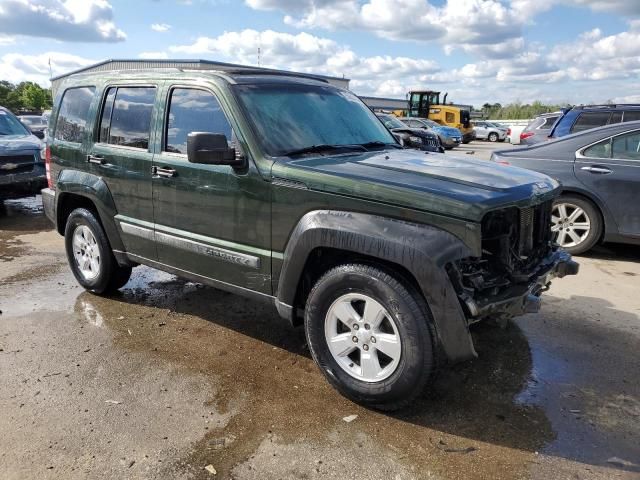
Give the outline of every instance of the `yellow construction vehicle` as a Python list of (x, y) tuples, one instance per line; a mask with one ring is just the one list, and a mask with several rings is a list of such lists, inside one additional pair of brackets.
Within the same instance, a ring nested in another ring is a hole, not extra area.
[(473, 127), (470, 118), (470, 111), (453, 105), (446, 105), (447, 94), (445, 93), (442, 103), (440, 101), (440, 92), (426, 90), (424, 91), (412, 91), (408, 93), (408, 107), (405, 114), (410, 117), (428, 118), (442, 125), (457, 128), (462, 132), (462, 143), (468, 143), (475, 138)]

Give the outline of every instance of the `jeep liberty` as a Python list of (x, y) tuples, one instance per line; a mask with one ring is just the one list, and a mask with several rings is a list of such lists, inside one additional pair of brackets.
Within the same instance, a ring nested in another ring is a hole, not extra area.
[(540, 296), (554, 278), (578, 273), (578, 265), (551, 241), (551, 202), (559, 192), (559, 183), (542, 174), (483, 161), (403, 149), (375, 115), (356, 96), (309, 75), (268, 73), (241, 68), (231, 71), (146, 70), (73, 74), (59, 90), (51, 117), (51, 137), (46, 156), (49, 187), (42, 191), (46, 214), (64, 237), (70, 267), (79, 284), (95, 294), (106, 294), (126, 285), (134, 266), (144, 264), (188, 279), (266, 302), (293, 324), (303, 324), (311, 354), (328, 381), (345, 396), (371, 407), (388, 410), (400, 408), (412, 401), (427, 385), (437, 365), (476, 357), (469, 324), (488, 318), (506, 319), (539, 309)]

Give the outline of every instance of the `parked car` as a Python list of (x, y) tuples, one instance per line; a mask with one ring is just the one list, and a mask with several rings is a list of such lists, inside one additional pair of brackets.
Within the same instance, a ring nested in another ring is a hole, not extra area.
[(547, 113), (539, 115), (528, 124), (520, 134), (520, 144), (525, 145), (531, 145), (549, 140), (549, 135), (554, 124), (562, 114), (562, 112), (555, 112), (553, 113)]
[(476, 135), (476, 139), (485, 140), (492, 142), (504, 141), (507, 135), (508, 127), (500, 126), (491, 122), (485, 121), (474, 121), (474, 131)]
[(640, 104), (609, 104), (605, 105), (599, 105), (577, 106), (563, 110), (559, 119), (555, 122), (549, 135), (552, 138), (559, 138), (574, 133), (606, 125), (624, 122), (640, 121)]
[(47, 121), (42, 116), (32, 115), (22, 115), (17, 117), (33, 134), (40, 139), (44, 140), (45, 138), (47, 127)]
[(444, 153), (444, 148), (436, 134), (421, 128), (410, 128), (402, 122), (395, 116), (390, 114), (376, 114), (388, 130), (391, 131), (398, 140), (403, 146), (420, 150), (432, 152), (437, 152)]
[(640, 185), (640, 121), (610, 125), (581, 132), (529, 147), (493, 152), (492, 161), (531, 169), (551, 176), (562, 183), (562, 193), (554, 202), (552, 218), (555, 241), (572, 254), (584, 253), (601, 241), (607, 241), (640, 244), (640, 203), (637, 198)]
[(409, 404), (427, 385), (437, 364), (477, 357), (468, 324), (490, 317), (505, 318), (536, 310), (552, 278), (577, 273), (578, 266), (567, 253), (551, 245), (550, 206), (560, 188), (557, 182), (542, 174), (468, 158), (459, 159), (403, 148), (358, 96), (310, 76), (249, 68), (225, 72), (168, 70), (104, 71), (72, 75), (60, 86), (51, 120), (49, 188), (43, 190), (44, 211), (64, 237), (69, 266), (80, 285), (95, 294), (105, 294), (126, 285), (134, 265), (143, 264), (264, 302), (295, 325), (304, 323), (310, 353), (329, 382), (349, 398), (375, 408), (394, 409)]
[(426, 118), (403, 117), (398, 119), (410, 128), (430, 130), (439, 137), (441, 143), (445, 149), (452, 149), (460, 145), (462, 141), (462, 134), (460, 130), (456, 128), (441, 125), (434, 121)]
[(7, 109), (0, 107), (0, 199), (18, 198), (37, 194), (46, 184), (44, 160), (41, 155), (42, 143)]

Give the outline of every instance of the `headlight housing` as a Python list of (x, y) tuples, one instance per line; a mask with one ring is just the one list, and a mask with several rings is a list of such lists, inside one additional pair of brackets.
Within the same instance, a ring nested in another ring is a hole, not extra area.
[(417, 144), (421, 144), (423, 141), (421, 137), (415, 136), (409, 136), (409, 141), (410, 141)]

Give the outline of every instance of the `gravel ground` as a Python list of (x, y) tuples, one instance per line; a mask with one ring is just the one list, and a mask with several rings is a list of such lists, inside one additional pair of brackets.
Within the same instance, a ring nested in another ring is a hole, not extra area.
[[(301, 329), (293, 329), (265, 306), (140, 266), (120, 294), (107, 298), (91, 295), (77, 286), (67, 266), (61, 237), (47, 224), (38, 198), (7, 202), (0, 209), (0, 443), (0, 479), (76, 479), (107, 478), (156, 479), (172, 478), (303, 479), (640, 479), (640, 296), (640, 247), (606, 246), (578, 259), (582, 267), (580, 276), (555, 281), (540, 313), (523, 317), (506, 329), (480, 325), (473, 329), (479, 359), (443, 370), (433, 386), (410, 409), (390, 415), (365, 409), (348, 401), (329, 387), (311, 360)], [(493, 145), (474, 142), (457, 153), (470, 149), (487, 156)], [(217, 475), (204, 469), (211, 464)], [(357, 415), (350, 423), (342, 418)]]

